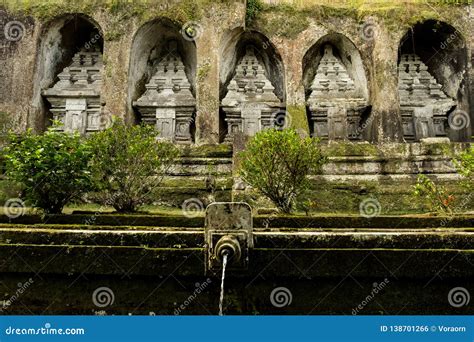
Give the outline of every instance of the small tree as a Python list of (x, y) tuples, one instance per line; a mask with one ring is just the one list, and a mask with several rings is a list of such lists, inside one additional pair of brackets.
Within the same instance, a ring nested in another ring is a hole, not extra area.
[(295, 200), (309, 184), (308, 175), (320, 172), (321, 166), (326, 162), (326, 158), (322, 155), (318, 139), (310, 138), (301, 138), (294, 129), (279, 130), (275, 129), (267, 129), (256, 134), (247, 146), (245, 151), (241, 153), (241, 167), (240, 172), (243, 180), (258, 190), (272, 201), (282, 212), (287, 213), (292, 211)]
[[(456, 208), (458, 212), (462, 207), (455, 208), (455, 199), (454, 195), (448, 193), (447, 189), (443, 186), (434, 182), (424, 175), (418, 175), (417, 181), (413, 192), (415, 196), (423, 198), (428, 209), (439, 213), (452, 215)], [(452, 157), (453, 162), (457, 169), (459, 174), (463, 176), (464, 178), (461, 183), (468, 191), (472, 191), (474, 184), (474, 147), (471, 147), (459, 154), (455, 155), (448, 151), (446, 153)]]
[(92, 135), (90, 139), (90, 143), (93, 154), (91, 168), (94, 182), (100, 195), (100, 199), (104, 204), (113, 206), (118, 212), (135, 212), (138, 206), (148, 203), (151, 198), (150, 194), (159, 186), (165, 174), (170, 168), (179, 154), (179, 150), (171, 143), (157, 140), (158, 133), (151, 125), (139, 125), (129, 126), (120, 120), (114, 120), (110, 128)]
[(424, 200), (428, 210), (436, 212), (443, 214), (447, 214), (452, 215), (453, 213), (453, 208), (452, 208), (455, 198), (453, 195), (449, 194), (447, 190), (442, 186), (433, 182), (433, 181), (423, 174), (419, 174), (418, 176), (416, 185), (414, 186), (413, 193), (416, 197), (420, 197)]
[(90, 189), (91, 184), (88, 163), (90, 156), (90, 150), (78, 133), (66, 133), (57, 131), (54, 126), (43, 134), (37, 135), (30, 130), (18, 135), (11, 134), (9, 145), (5, 148), (4, 153), (6, 164), (7, 175), (10, 179), (23, 185), (25, 197), (33, 206), (43, 209), (45, 213), (60, 213), (65, 205), (70, 201)]
[(461, 153), (456, 157), (454, 158), (454, 162), (460, 174), (464, 176), (465, 180), (464, 184), (468, 190), (472, 190), (474, 186), (474, 146), (471, 146), (470, 148)]

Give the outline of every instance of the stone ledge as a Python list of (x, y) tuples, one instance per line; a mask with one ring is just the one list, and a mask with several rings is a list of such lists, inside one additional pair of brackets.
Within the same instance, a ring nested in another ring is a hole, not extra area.
[[(292, 248), (279, 249), (255, 248), (249, 255), (251, 268), (245, 272), (241, 271), (237, 274), (228, 271), (234, 277), (246, 277), (261, 276), (290, 278), (295, 277), (343, 277), (350, 274), (356, 277), (387, 277), (426, 278), (439, 276), (449, 278), (457, 277), (468, 278), (474, 276), (474, 269), (470, 266), (474, 261), (474, 250), (441, 249), (410, 249), (308, 248), (304, 249)], [(10, 245), (0, 244), (0, 257), (6, 261), (0, 268), (0, 273), (74, 274), (119, 275), (126, 273), (130, 275), (167, 276), (172, 273), (178, 276), (205, 276), (204, 272), (205, 248), (185, 248), (179, 249), (136, 247), (74, 246), (64, 245), (58, 246), (36, 245)]]
[[(384, 228), (397, 229), (430, 228), (461, 228), (472, 227), (474, 223), (474, 215), (460, 215), (452, 217), (411, 215), (399, 216), (378, 216), (371, 218), (367, 218), (356, 215), (350, 216), (335, 215), (331, 216), (285, 216), (259, 215), (254, 217), (254, 228), (290, 228), (299, 229), (340, 228), (357, 228), (380, 229)], [(7, 215), (0, 215), (0, 224), (13, 226), (22, 225), (37, 225), (41, 228), (41, 224), (62, 226), (73, 225), (78, 225), (79, 228), (97, 226), (110, 226), (126, 228), (135, 227), (165, 227), (178, 228), (182, 227), (195, 228), (202, 228), (204, 224), (204, 217), (189, 217), (173, 215), (168, 216), (145, 214), (120, 214), (114, 213), (104, 214), (89, 213), (65, 215), (48, 215), (43, 218), (39, 215), (24, 215), (12, 220)]]
[[(313, 229), (293, 231), (283, 229), (266, 231), (262, 229), (255, 230), (255, 248), (250, 250), (249, 260), (250, 268), (246, 271), (235, 274), (230, 271), (232, 276), (251, 277), (256, 275), (286, 277), (337, 277), (349, 274), (359, 277), (393, 277), (424, 278), (438, 275), (444, 277), (474, 277), (474, 269), (468, 265), (474, 263), (474, 228), (454, 229), (435, 229), (361, 230), (353, 229), (320, 231)], [(106, 227), (96, 230), (72, 229), (66, 226), (64, 230), (41, 228), (3, 227), (0, 231), (0, 259), (5, 261), (0, 267), (0, 273), (23, 273), (74, 274), (121, 275), (126, 270), (129, 275), (143, 275), (166, 276), (173, 273), (179, 276), (204, 276), (205, 249), (203, 230), (180, 230), (165, 228), (154, 230), (110, 230)]]

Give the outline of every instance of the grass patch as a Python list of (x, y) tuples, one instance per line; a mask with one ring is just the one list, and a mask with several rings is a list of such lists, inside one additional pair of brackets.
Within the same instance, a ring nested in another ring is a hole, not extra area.
[(323, 20), (346, 18), (352, 18), (361, 24), (369, 16), (375, 16), (380, 19), (390, 28), (397, 29), (411, 26), (416, 23), (427, 19), (446, 20), (463, 15), (464, 6), (472, 4), (472, 0), (455, 1), (445, 0), (433, 0), (429, 1), (421, 0), (392, 1), (386, 0), (354, 0), (350, 1), (342, 0), (281, 0), (276, 3), (265, 4), (252, 21), (252, 25), (270, 35), (294, 38), (309, 26), (308, 18), (313, 18), (318, 21)]

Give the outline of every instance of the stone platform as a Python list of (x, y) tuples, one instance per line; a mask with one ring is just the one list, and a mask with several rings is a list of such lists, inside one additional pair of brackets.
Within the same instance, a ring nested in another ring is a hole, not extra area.
[[(276, 218), (255, 216), (254, 247), (250, 250), (248, 270), (227, 273), (225, 304), (227, 314), (354, 314), (353, 309), (362, 314), (474, 314), (472, 306), (456, 308), (448, 304), (447, 295), (452, 288), (462, 286), (472, 293), (474, 246), (474, 216), (457, 217), (445, 222), (445, 218), (395, 217), (377, 217), (372, 220), (358, 217), (302, 217)], [(181, 227), (158, 227), (136, 214), (134, 226), (70, 225), (52, 223), (27, 225), (0, 224), (0, 275), (2, 283), (2, 300), (8, 300), (20, 284), (31, 283), (26, 291), (0, 314), (217, 314), (220, 273), (205, 274), (206, 250), (202, 218), (181, 222)], [(114, 292), (114, 304), (100, 309), (91, 300), (93, 292), (100, 287), (107, 287)], [(270, 293), (277, 287), (285, 287), (292, 293), (292, 304), (279, 308), (271, 304)], [(361, 309), (356, 308), (376, 287), (378, 295)], [(203, 288), (199, 296), (189, 299), (197, 287)], [(120, 223), (120, 215), (102, 215)], [(163, 223), (163, 217), (155, 217), (156, 224)], [(270, 228), (259, 228), (270, 222)], [(80, 222), (82, 218), (70, 214)], [(186, 302), (185, 309), (177, 310)]]

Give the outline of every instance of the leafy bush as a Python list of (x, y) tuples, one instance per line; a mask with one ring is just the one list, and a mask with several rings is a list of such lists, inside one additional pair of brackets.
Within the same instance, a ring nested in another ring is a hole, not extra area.
[(88, 163), (91, 154), (87, 145), (77, 133), (72, 134), (57, 131), (52, 127), (43, 134), (37, 135), (30, 130), (18, 135), (11, 135), (9, 144), (4, 150), (7, 176), (13, 181), (20, 183), (24, 189), (25, 198), (35, 207), (43, 209), (45, 213), (60, 213), (65, 205), (70, 201), (90, 189), (91, 184)]
[(251, 24), (253, 20), (257, 17), (259, 13), (263, 10), (264, 6), (261, 0), (247, 0), (246, 7), (246, 24), (249, 25)]
[(150, 195), (160, 184), (165, 173), (169, 170), (179, 153), (178, 149), (171, 143), (157, 140), (158, 133), (151, 125), (141, 125), (129, 126), (119, 120), (114, 120), (110, 128), (92, 135), (90, 139), (90, 143), (93, 154), (91, 167), (94, 183), (100, 195), (100, 199), (104, 204), (113, 206), (118, 212), (135, 212), (138, 206), (148, 203), (151, 199)]
[(414, 186), (414, 190), (413, 192), (416, 197), (419, 197), (424, 199), (427, 207), (431, 212), (435, 212), (443, 214), (453, 214), (453, 206), (455, 198), (453, 195), (449, 194), (447, 190), (442, 186), (435, 183), (426, 176), (421, 174), (418, 176), (416, 185)]
[(458, 156), (454, 158), (454, 162), (459, 171), (459, 173), (465, 177), (465, 181), (464, 183), (468, 189), (472, 189), (474, 186), (474, 146), (471, 146), (470, 148), (463, 152)]
[(245, 151), (241, 153), (241, 167), (240, 171), (242, 179), (268, 197), (281, 211), (288, 213), (292, 211), (295, 200), (309, 184), (308, 175), (319, 172), (326, 159), (321, 152), (318, 139), (311, 138), (301, 138), (294, 129), (279, 130), (275, 129), (269, 129), (257, 133), (249, 143)]

